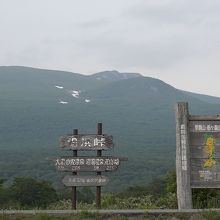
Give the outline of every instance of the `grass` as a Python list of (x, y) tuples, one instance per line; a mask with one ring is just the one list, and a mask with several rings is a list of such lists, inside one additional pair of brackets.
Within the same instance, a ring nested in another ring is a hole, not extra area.
[(116, 216), (107, 214), (93, 213), (86, 211), (82, 211), (82, 212), (78, 214), (64, 215), (50, 215), (46, 214), (26, 215), (19, 214), (13, 215), (0, 215), (0, 220), (167, 220), (171, 219), (176, 220), (186, 220), (190, 219), (195, 220), (219, 220), (220, 218), (220, 212), (215, 212), (211, 211), (202, 213), (194, 213), (190, 214), (190, 213), (185, 214), (181, 213), (173, 214), (162, 214), (156, 215), (146, 214), (143, 216)]

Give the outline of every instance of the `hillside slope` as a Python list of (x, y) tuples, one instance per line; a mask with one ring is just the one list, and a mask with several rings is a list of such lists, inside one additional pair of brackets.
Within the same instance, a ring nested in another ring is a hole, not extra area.
[(214, 104), (220, 104), (220, 98), (218, 97), (206, 95), (202, 94), (194, 93), (186, 91), (181, 91), (187, 95), (194, 97), (198, 99), (207, 103)]
[[(206, 114), (217, 114), (220, 105), (208, 104), (177, 89), (159, 80), (135, 74), (123, 74), (112, 72), (104, 72), (90, 76), (86, 76), (78, 74), (59, 71), (53, 71), (19, 67), (0, 67), (0, 100), (1, 104), (0, 113), (0, 172), (2, 177), (10, 180), (15, 176), (31, 175), (37, 178), (41, 178), (53, 181), (56, 186), (60, 186), (60, 175), (46, 158), (50, 156), (61, 155), (70, 155), (70, 152), (60, 151), (59, 146), (59, 137), (64, 134), (71, 133), (74, 128), (78, 128), (80, 133), (95, 133), (97, 121), (103, 123), (104, 133), (113, 134), (115, 145), (114, 150), (104, 152), (105, 155), (120, 155), (129, 157), (129, 161), (123, 163), (118, 171), (109, 175), (111, 180), (106, 189), (120, 190), (132, 185), (142, 185), (159, 175), (163, 174), (174, 165), (175, 157), (175, 129), (174, 106), (177, 101), (189, 101), (191, 113)], [(104, 80), (98, 79), (103, 76)]]

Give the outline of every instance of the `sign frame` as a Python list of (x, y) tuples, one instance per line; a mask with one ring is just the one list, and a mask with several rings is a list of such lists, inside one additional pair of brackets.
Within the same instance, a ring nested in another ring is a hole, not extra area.
[(178, 102), (175, 109), (176, 111), (176, 167), (177, 185), (177, 189), (178, 209), (189, 209), (193, 208), (192, 201), (192, 188), (220, 188), (220, 115), (189, 115), (188, 104), (187, 102)]

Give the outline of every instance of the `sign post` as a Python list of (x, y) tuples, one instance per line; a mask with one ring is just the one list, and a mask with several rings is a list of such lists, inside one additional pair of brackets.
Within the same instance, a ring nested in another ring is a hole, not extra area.
[[(97, 186), (96, 189), (96, 205), (97, 209), (100, 209), (101, 207), (101, 186)], [(102, 123), (98, 123), (97, 132), (98, 135), (102, 135)], [(101, 157), (102, 155), (102, 150), (97, 150), (97, 157)], [(97, 172), (97, 175), (100, 176), (101, 176), (101, 172)]]
[(176, 108), (176, 162), (177, 190), (178, 208), (181, 209), (191, 209), (192, 207), (192, 194), (190, 184), (190, 170), (189, 143), (188, 122), (188, 104), (186, 103), (177, 103)]
[(220, 115), (190, 115), (188, 112), (188, 103), (177, 103), (176, 108), (176, 167), (177, 185), (177, 189), (178, 209), (190, 209), (193, 207), (192, 202), (192, 188), (220, 188)]
[[(72, 186), (72, 209), (75, 210), (76, 210), (76, 203), (77, 199), (76, 186)], [(73, 132), (74, 135), (78, 135), (78, 129), (74, 129)], [(76, 157), (77, 157), (77, 150), (73, 150), (73, 156)], [(71, 174), (76, 175), (77, 175), (77, 172), (74, 172)]]
[[(106, 156), (102, 156), (102, 150), (110, 150), (113, 146), (113, 137), (110, 135), (102, 134), (102, 123), (98, 123), (97, 130), (97, 134), (78, 134), (78, 129), (74, 129), (73, 134), (62, 136), (60, 139), (60, 145), (61, 149), (66, 150), (73, 150), (73, 156), (67, 156), (48, 158), (53, 161), (55, 166), (58, 171), (67, 171), (72, 172), (72, 175), (67, 175), (62, 179), (62, 183), (66, 186), (71, 187), (72, 191), (72, 209), (76, 209), (76, 202), (77, 198), (76, 191), (76, 187), (83, 186), (91, 186), (96, 187), (96, 205), (97, 209), (101, 209), (101, 187), (107, 184), (109, 181), (107, 177), (103, 176), (101, 172), (111, 171), (115, 171), (119, 166), (121, 161), (127, 160), (129, 158), (124, 157)], [(86, 150), (97, 151), (97, 156), (78, 156), (77, 150)], [(96, 172), (96, 176), (87, 176), (79, 175), (78, 176), (79, 172)]]

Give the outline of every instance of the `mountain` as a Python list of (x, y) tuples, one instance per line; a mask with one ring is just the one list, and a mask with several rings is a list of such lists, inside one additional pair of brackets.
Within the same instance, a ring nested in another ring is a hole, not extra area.
[[(107, 174), (110, 178), (110, 183), (104, 189), (120, 191), (131, 185), (144, 185), (156, 177), (162, 175), (175, 166), (175, 129), (174, 106), (177, 101), (187, 101), (190, 105), (190, 112), (196, 114), (218, 114), (219, 104), (211, 104), (197, 98), (192, 94), (187, 94), (157, 79), (143, 76), (139, 74), (120, 73), (116, 71), (107, 71), (87, 76), (70, 72), (46, 70), (23, 67), (0, 67), (0, 147), (1, 151), (0, 158), (0, 168), (1, 178), (6, 178), (10, 182), (13, 177), (27, 175), (52, 181), (57, 187), (61, 187), (60, 178), (65, 174), (57, 172), (47, 157), (61, 155), (72, 155), (67, 151), (60, 151), (59, 146), (59, 137), (65, 134), (71, 133), (73, 129), (78, 128), (80, 133), (96, 133), (97, 122), (103, 122), (104, 133), (113, 134), (115, 146), (112, 151), (104, 151), (102, 155), (113, 155), (126, 156), (130, 159), (123, 163), (117, 172)], [(78, 155), (84, 155), (86, 152), (79, 152)]]
[(142, 75), (138, 73), (121, 73), (115, 70), (111, 71), (105, 71), (101, 72), (91, 75), (91, 78), (94, 78), (101, 81), (113, 82), (116, 81), (123, 80), (131, 78), (142, 77)]
[(220, 98), (218, 97), (206, 95), (202, 94), (194, 93), (186, 91), (181, 91), (184, 93), (188, 95), (196, 98), (207, 103), (214, 104), (220, 104)]

